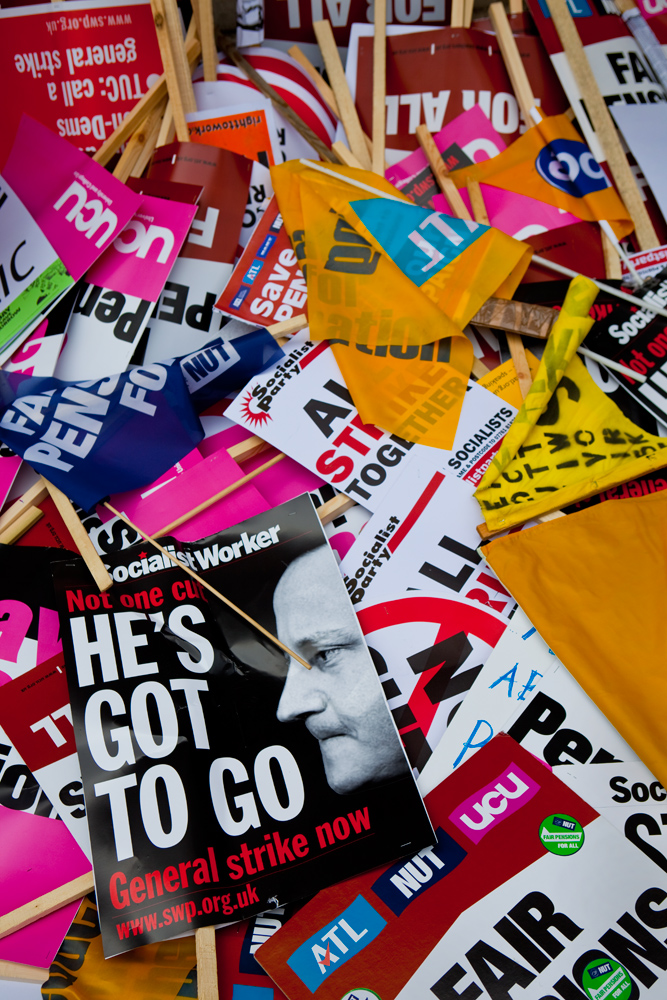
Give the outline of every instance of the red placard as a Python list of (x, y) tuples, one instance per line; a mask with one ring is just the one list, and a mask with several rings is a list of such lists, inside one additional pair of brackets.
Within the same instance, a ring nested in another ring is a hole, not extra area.
[[(390, 35), (387, 40), (387, 148), (409, 150), (417, 148), (415, 131), (418, 124), (425, 123), (431, 132), (436, 132), (464, 111), (479, 104), (508, 145), (519, 136), (520, 117), (517, 104), (495, 36), (476, 30), (445, 28), (406, 35)], [(540, 39), (526, 35), (517, 35), (516, 41), (534, 93), (546, 114), (556, 114), (566, 111), (568, 103)], [(363, 128), (370, 134), (372, 127), (372, 83), (373, 39), (371, 35), (359, 38), (355, 100)]]
[(230, 316), (256, 325), (267, 326), (307, 311), (307, 296), (306, 283), (284, 227), (275, 197), (273, 197), (256, 227), (222, 294), (216, 303), (216, 308)]
[[(3, 128), (0, 134), (0, 167), (4, 162), (11, 147), (23, 110), (85, 152), (96, 152), (163, 71), (150, 4), (142, 0), (119, 0), (115, 3), (103, 4), (89, 0), (71, 0), (66, 9), (43, 4), (0, 11), (0, 90), (5, 96), (3, 103)], [(20, 95), (20, 99), (9, 99), (9, 95)]]

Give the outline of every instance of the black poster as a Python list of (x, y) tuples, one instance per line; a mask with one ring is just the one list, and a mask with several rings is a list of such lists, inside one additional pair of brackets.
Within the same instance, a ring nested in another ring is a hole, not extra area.
[[(635, 380), (629, 375), (614, 373), (616, 379), (633, 398), (658, 421), (667, 424), (667, 330), (664, 317), (649, 309), (639, 309), (635, 306), (623, 303), (618, 305), (609, 315), (597, 320), (585, 341), (585, 346), (607, 358), (621, 363), (636, 373), (640, 378)], [(641, 287), (632, 293), (639, 299), (651, 301), (664, 310), (667, 306), (667, 268), (645, 282)]]
[(307, 494), (197, 543), (163, 542), (184, 566), (189, 565), (312, 666), (308, 671), (149, 545), (131, 547), (108, 560), (115, 586), (100, 595), (78, 557), (54, 566), (77, 747), (81, 762), (105, 955), (110, 956), (205, 925), (229, 923), (311, 894), (331, 884), (433, 843), (433, 834), (358, 623), (312, 503)]

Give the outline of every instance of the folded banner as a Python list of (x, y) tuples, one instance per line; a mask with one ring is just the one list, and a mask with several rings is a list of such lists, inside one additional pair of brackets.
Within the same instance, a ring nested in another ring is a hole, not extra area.
[[(667, 500), (663, 492), (602, 505), (493, 541), (485, 549), (486, 558), (557, 655), (644, 762), (664, 784), (667, 779), (667, 759), (664, 748), (664, 704), (667, 684), (664, 671), (664, 613), (663, 602), (667, 573), (663, 550), (655, 544), (664, 534)], [(625, 569), (625, 574), (608, 573), (612, 563)]]
[[(489, 295), (512, 296), (528, 264), (530, 250), (501, 233), (413, 205), (382, 199), (385, 194), (398, 197), (391, 184), (368, 172), (342, 167), (334, 168), (342, 180), (322, 175), (295, 161), (272, 169), (272, 180), (287, 229), (307, 279), (311, 338), (330, 340), (347, 385), (363, 419), (413, 440), (440, 447), (451, 447), (473, 359), (472, 344), (461, 334), (466, 324)], [(416, 401), (431, 397), (434, 388), (440, 391), (441, 405), (429, 410), (421, 427), (405, 428), (403, 400)], [(379, 196), (358, 197), (362, 192), (345, 181), (347, 176), (372, 187)], [(432, 343), (440, 338), (452, 338), (438, 345), (436, 368)]]
[(54, 378), (39, 378), (3, 373), (0, 377), (0, 438), (50, 481), (87, 511), (105, 496), (150, 482), (195, 447), (204, 436), (180, 366), (171, 360), (90, 382), (68, 384)]
[(536, 125), (529, 129), (503, 152), (489, 160), (452, 172), (452, 178), (458, 187), (465, 187), (470, 179), (534, 198), (569, 212), (586, 221), (608, 220), (619, 239), (634, 230), (634, 224), (621, 200), (609, 181), (604, 171), (565, 114), (544, 118)]
[(505, 529), (667, 465), (667, 439), (646, 432), (629, 420), (595, 383), (575, 352), (593, 322), (588, 313), (597, 289), (588, 279), (578, 278), (572, 282), (559, 317), (554, 326), (533, 384), (503, 443), (494, 457), (475, 494), (479, 502), (488, 528), (492, 531)]

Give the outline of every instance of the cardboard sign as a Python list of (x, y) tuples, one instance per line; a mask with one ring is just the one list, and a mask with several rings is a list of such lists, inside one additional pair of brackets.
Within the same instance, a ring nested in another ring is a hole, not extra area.
[(57, 377), (69, 381), (94, 379), (125, 370), (133, 355), (136, 346), (151, 317), (153, 307), (162, 292), (189, 230), (197, 208), (143, 194), (139, 210), (112, 244), (87, 272), (86, 283), (81, 285), (67, 330), (67, 341), (56, 370)]
[[(438, 959), (439, 971), (427, 984), (400, 992), (406, 983), (430, 962), (430, 957), (443, 946), (457, 917), (480, 900), (483, 909), (491, 892), (500, 891), (504, 882), (511, 890), (524, 873), (528, 880), (539, 864), (550, 858), (561, 881), (563, 866), (571, 866), (571, 860), (552, 856), (541, 842), (539, 832), (543, 820), (556, 812), (575, 817), (587, 833), (598, 814), (507, 736), (500, 736), (438, 786), (425, 800), (439, 839), (434, 847), (320, 893), (259, 949), (256, 957), (291, 1000), (336, 1000), (378, 996), (385, 1000), (431, 996), (430, 987), (452, 966), (454, 951)], [(459, 966), (448, 978), (452, 985), (448, 997), (464, 996), (453, 987), (465, 973)], [(482, 990), (469, 990), (468, 997), (483, 997)], [(447, 997), (444, 986), (435, 996)], [(510, 960), (503, 959), (502, 971)]]
[[(661, 422), (667, 422), (667, 363), (663, 360), (667, 354), (667, 335), (664, 330), (664, 319), (648, 309), (638, 309), (623, 304), (608, 315), (598, 320), (586, 340), (586, 344), (592, 351), (619, 362), (638, 374), (646, 376), (646, 381), (638, 382), (622, 374), (615, 376), (633, 398)], [(639, 299), (648, 299), (664, 308), (667, 303), (667, 271), (663, 270), (657, 276), (646, 281), (635, 293)]]
[(521, 610), (517, 608), (512, 616), (509, 627), (505, 629), (482, 668), (473, 680), (470, 688), (420, 776), (419, 785), (422, 795), (430, 792), (455, 769), (506, 727), (507, 721), (531, 692), (538, 690), (543, 680), (559, 661), (547, 646)]
[[(373, 5), (366, 0), (351, 0), (345, 4), (327, 0), (289, 0), (284, 9), (268, 2), (265, 13), (265, 33), (267, 38), (290, 44), (317, 43), (312, 26), (313, 22), (325, 18), (330, 21), (337, 47), (348, 46), (351, 31), (356, 22), (369, 23), (373, 22)], [(410, 5), (401, 0), (389, 1), (386, 12), (387, 23), (391, 25), (423, 25), (427, 27), (445, 24), (450, 18), (449, 5), (445, 0), (418, 0)]]
[(506, 629), (506, 623), (497, 612), (481, 608), (473, 601), (462, 598), (455, 600), (444, 599), (434, 591), (402, 596), (366, 607), (356, 612), (411, 764), (417, 772), (421, 772), (468, 695), (469, 689)]
[[(489, 462), (514, 414), (513, 408), (474, 384), (468, 387), (452, 451), (410, 443), (370, 425), (362, 424), (329, 347), (324, 342), (316, 345), (306, 340), (303, 332), (294, 337), (287, 346), (285, 360), (250, 381), (226, 411), (231, 419), (262, 437), (368, 508), (373, 511), (409, 465), (432, 471), (443, 468), (475, 484)], [(305, 412), (309, 419), (295, 424), (294, 412)]]
[[(392, 857), (430, 843), (432, 833), (378, 679), (318, 519), (308, 497), (301, 497), (199, 542), (178, 547), (178, 560), (196, 567), (212, 585), (231, 593), (239, 606), (275, 630), (313, 664), (311, 672), (270, 645), (164, 557), (139, 545), (108, 559), (115, 587), (100, 596), (79, 561), (56, 563), (67, 671), (88, 812), (105, 956), (213, 923), (228, 923), (265, 910), (273, 901), (295, 899)], [(116, 742), (106, 737), (109, 715)]]
[(50, 9), (42, 4), (0, 11), (0, 86), (5, 96), (20, 93), (20, 100), (7, 99), (4, 103), (2, 136), (0, 140), (0, 165), (5, 161), (23, 110), (85, 152), (96, 152), (162, 72), (161, 58), (150, 6), (145, 0), (122, 0), (101, 4), (92, 0), (74, 0), (66, 9)]
[(284, 227), (275, 197), (273, 197), (258, 223), (222, 294), (216, 303), (216, 308), (228, 315), (253, 324), (268, 326), (307, 311), (307, 288), (295, 254)]
[(51, 244), (72, 278), (77, 281), (121, 233), (139, 207), (141, 199), (102, 167), (27, 115), (23, 115), (10, 154), (3, 171), (3, 177), (23, 203)]
[[(593, 2), (582, 0), (575, 11), (570, 9), (581, 38), (587, 58), (606, 104), (612, 108), (616, 104), (640, 105), (664, 101), (666, 97), (643, 53), (623, 20), (614, 14), (601, 13)], [(581, 95), (569, 68), (568, 62), (546, 6), (539, 0), (528, 0), (528, 7), (581, 129), (595, 159), (603, 161), (605, 156), (585, 109), (585, 95)]]
[(191, 229), (151, 318), (149, 339), (144, 360), (148, 363), (198, 350), (216, 334), (220, 324), (212, 309), (232, 271), (236, 256), (238, 237), (248, 198), (252, 161), (224, 149), (190, 143), (172, 143), (155, 151), (148, 178), (200, 185), (203, 189)]
[(637, 760), (636, 754), (602, 713), (559, 660), (556, 665), (541, 682), (538, 690), (534, 691), (526, 706), (518, 706), (507, 722), (507, 732), (524, 747), (551, 766), (574, 763), (601, 763)]
[(51, 244), (26, 207), (4, 178), (0, 176), (0, 224), (3, 234), (2, 249), (0, 253), (0, 282), (3, 294), (0, 298), (0, 348), (10, 345), (19, 332), (72, 285), (72, 280)]
[(251, 101), (245, 104), (228, 107), (211, 108), (187, 114), (186, 118), (191, 142), (210, 145), (229, 150), (261, 163), (266, 167), (272, 166), (275, 162), (272, 150), (273, 135), (275, 131), (271, 102), (259, 100)]
[[(416, 148), (415, 129), (422, 122), (434, 133), (463, 112), (479, 104), (495, 130), (509, 143), (520, 136), (520, 114), (495, 36), (475, 29), (442, 28), (436, 30), (411, 33), (388, 31), (386, 79), (386, 145), (395, 160), (395, 149), (407, 153)], [(346, 74), (365, 131), (370, 135), (372, 128), (372, 68), (373, 28), (369, 25), (355, 25), (351, 34)], [(546, 114), (556, 114), (567, 110), (567, 101), (538, 36), (518, 35), (516, 40), (534, 94)]]
[[(544, 843), (544, 855), (463, 913), (397, 995), (402, 1000), (431, 995), (438, 997), (466, 996), (492, 1000), (503, 995), (530, 998), (588, 998), (661, 996), (667, 982), (661, 929), (656, 928), (654, 901), (662, 900), (667, 887), (667, 874), (643, 857), (601, 816), (588, 823), (581, 817), (582, 799), (573, 810), (558, 806), (556, 814), (545, 814), (532, 831), (536, 840)], [(545, 922), (557, 920), (558, 932), (545, 929)]]
[[(448, 598), (465, 597), (504, 615), (511, 614), (515, 602), (486, 564), (477, 551), (479, 509), (470, 488), (452, 475), (438, 471), (426, 473), (417, 467), (411, 469), (377, 506), (367, 528), (347, 554), (341, 565), (341, 573), (352, 604), (359, 609), (407, 590), (427, 588)], [(443, 510), (448, 512), (443, 524)]]
[(0, 702), (0, 723), (16, 748), (57, 809), (67, 828), (87, 856), (91, 855), (80, 767), (76, 751), (69, 696), (63, 666), (63, 658), (62, 651), (39, 666), (4, 685)]
[(251, 919), (225, 928), (216, 933), (216, 948), (218, 964), (218, 990), (221, 997), (243, 997), (244, 991), (248, 1000), (286, 1000), (283, 994), (256, 960), (255, 955), (259, 947), (283, 926), (300, 907), (296, 904), (270, 910)]

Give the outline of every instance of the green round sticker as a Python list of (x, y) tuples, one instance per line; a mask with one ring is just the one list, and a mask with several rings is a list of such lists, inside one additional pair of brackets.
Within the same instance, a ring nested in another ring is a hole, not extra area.
[(592, 1000), (620, 1000), (629, 998), (632, 990), (632, 981), (625, 968), (612, 958), (601, 958), (587, 964), (582, 975), (582, 986), (588, 993)]
[(553, 814), (541, 822), (540, 829), (540, 838), (545, 848), (552, 853), (558, 855), (567, 855), (577, 852), (584, 844), (584, 832), (580, 823), (575, 819), (564, 814)]

